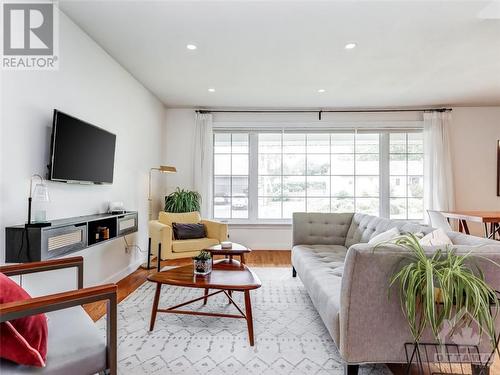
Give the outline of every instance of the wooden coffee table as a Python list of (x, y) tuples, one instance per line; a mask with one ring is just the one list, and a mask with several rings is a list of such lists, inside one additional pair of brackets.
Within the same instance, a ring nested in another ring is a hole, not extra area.
[[(168, 313), (194, 315), (229, 318), (235, 318), (246, 319), (250, 345), (254, 345), (253, 321), (251, 304), (250, 291), (261, 287), (261, 283), (257, 275), (249, 268), (243, 264), (228, 259), (224, 259), (214, 262), (212, 272), (208, 275), (204, 276), (194, 275), (193, 269), (193, 265), (182, 266), (165, 271), (157, 272), (148, 276), (148, 280), (157, 284), (152, 310), (150, 325), (151, 332), (154, 328), (157, 313)], [(159, 303), (161, 288), (163, 284), (185, 287), (204, 289), (206, 293), (202, 296), (168, 308), (158, 308)], [(235, 306), (240, 314), (229, 314), (184, 310), (178, 309), (184, 306), (202, 300), (206, 303), (207, 298), (221, 293), (224, 293), (228, 298), (230, 303)], [(239, 291), (244, 293), (245, 308), (245, 312), (236, 304), (229, 292)], [(214, 289), (217, 290), (208, 295), (208, 289)]]
[(215, 255), (223, 255), (227, 258), (228, 256), (231, 261), (233, 258), (233, 256), (239, 256), (241, 263), (245, 263), (245, 259), (244, 257), (246, 253), (250, 253), (252, 250), (243, 245), (233, 242), (231, 248), (222, 248), (221, 244), (216, 245), (203, 249), (205, 251), (210, 252), (212, 256)]

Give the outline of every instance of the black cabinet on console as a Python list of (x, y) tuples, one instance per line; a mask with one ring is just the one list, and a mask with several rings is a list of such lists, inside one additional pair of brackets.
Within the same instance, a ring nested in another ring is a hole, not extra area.
[(77, 217), (52, 221), (51, 226), (41, 227), (26, 227), (22, 225), (6, 227), (6, 262), (13, 263), (32, 262), (59, 257), (107, 241), (138, 231), (138, 212), (127, 212), (123, 214), (102, 214)]

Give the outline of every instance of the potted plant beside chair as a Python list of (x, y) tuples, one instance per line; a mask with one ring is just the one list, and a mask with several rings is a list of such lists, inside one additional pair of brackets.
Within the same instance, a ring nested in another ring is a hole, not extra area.
[(178, 188), (173, 192), (165, 197), (165, 211), (173, 213), (182, 213), (198, 211), (200, 210), (201, 196), (198, 192)]

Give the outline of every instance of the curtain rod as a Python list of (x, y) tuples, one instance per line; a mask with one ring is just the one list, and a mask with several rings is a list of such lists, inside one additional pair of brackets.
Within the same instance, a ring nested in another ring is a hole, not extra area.
[(322, 118), (322, 113), (374, 113), (407, 112), (447, 112), (453, 110), (450, 108), (425, 108), (421, 109), (369, 109), (347, 110), (230, 110), (202, 109), (196, 110), (196, 113), (204, 114), (209, 113), (318, 113), (319, 120), (323, 119)]

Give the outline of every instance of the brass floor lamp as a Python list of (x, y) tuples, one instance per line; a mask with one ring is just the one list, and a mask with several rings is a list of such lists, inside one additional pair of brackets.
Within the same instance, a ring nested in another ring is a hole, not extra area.
[[(152, 214), (152, 175), (153, 171), (157, 171), (161, 173), (176, 173), (177, 171), (175, 167), (171, 166), (166, 166), (162, 165), (160, 166), (151, 168), (149, 172), (148, 200), (148, 222), (153, 219)], [(161, 248), (159, 247), (157, 258), (157, 264), (151, 264), (151, 237), (149, 237), (148, 242), (148, 250), (147, 261), (140, 267), (146, 269), (158, 268), (158, 272), (160, 270), (161, 254)]]

